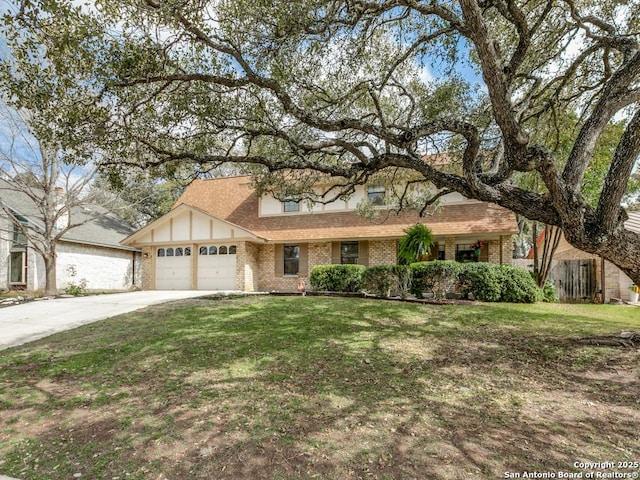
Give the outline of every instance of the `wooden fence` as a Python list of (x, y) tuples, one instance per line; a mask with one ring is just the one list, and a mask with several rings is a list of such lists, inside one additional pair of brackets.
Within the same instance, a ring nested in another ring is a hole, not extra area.
[(586, 259), (582, 260), (562, 260), (556, 261), (550, 272), (549, 277), (554, 283), (559, 301), (570, 303), (588, 303), (592, 301), (594, 297), (596, 289), (596, 260), (592, 259)]

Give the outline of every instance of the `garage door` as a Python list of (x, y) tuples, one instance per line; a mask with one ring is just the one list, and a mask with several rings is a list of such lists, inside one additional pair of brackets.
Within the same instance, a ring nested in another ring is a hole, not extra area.
[(199, 247), (198, 268), (197, 280), (198, 289), (203, 290), (236, 290), (236, 245), (204, 245)]
[(156, 290), (187, 290), (191, 289), (191, 251), (190, 247), (167, 247), (165, 248), (158, 248), (156, 256)]

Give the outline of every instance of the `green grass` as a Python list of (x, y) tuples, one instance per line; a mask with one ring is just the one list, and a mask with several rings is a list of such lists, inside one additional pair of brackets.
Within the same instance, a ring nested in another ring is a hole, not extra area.
[(581, 346), (570, 341), (576, 337), (640, 329), (640, 309), (632, 307), (545, 304), (527, 305), (488, 304), (434, 306), (372, 300), (311, 297), (263, 297), (226, 300), (193, 300), (158, 306), (87, 326), (0, 353), (0, 473), (28, 480), (67, 478), (81, 472), (82, 478), (109, 479), (257, 478), (274, 479), (323, 478), (384, 478), (483, 479), (502, 478), (505, 472), (542, 471), (570, 471), (575, 461), (639, 460), (640, 456), (639, 357), (637, 350)]

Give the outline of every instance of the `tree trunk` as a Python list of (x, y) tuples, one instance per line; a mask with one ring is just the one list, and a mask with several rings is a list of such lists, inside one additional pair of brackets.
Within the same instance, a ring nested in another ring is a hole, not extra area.
[(51, 252), (53, 254), (44, 256), (45, 272), (45, 295), (56, 295), (58, 292), (57, 287), (57, 283), (56, 258), (57, 256), (55, 252)]
[(540, 288), (543, 288), (546, 282), (550, 272), (553, 259), (563, 232), (560, 228), (549, 225), (545, 225), (545, 228), (543, 242), (543, 252), (538, 264), (538, 270), (536, 276), (537, 283)]

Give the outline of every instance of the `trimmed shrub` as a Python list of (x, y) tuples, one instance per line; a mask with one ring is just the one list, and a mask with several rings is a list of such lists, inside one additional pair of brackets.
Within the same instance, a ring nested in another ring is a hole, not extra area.
[(372, 293), (380, 297), (388, 297), (396, 282), (395, 266), (389, 266), (383, 265), (366, 268), (362, 275), (362, 289), (367, 292)]
[(499, 267), (502, 275), (502, 289), (501, 302), (524, 303), (533, 303), (542, 300), (542, 292), (528, 271), (518, 267), (503, 265)]
[(467, 299), (471, 293), (475, 300), (490, 302), (497, 302), (501, 300), (503, 287), (502, 272), (498, 265), (484, 262), (478, 263), (464, 263), (460, 265), (460, 270), (459, 280), (463, 296)]
[[(463, 295), (467, 297), (471, 294), (475, 300), (491, 302), (532, 303), (543, 299), (543, 294), (528, 271), (522, 268), (481, 262), (482, 263), (469, 263), (461, 264), (460, 283)], [(551, 286), (550, 298), (554, 298), (555, 294)]]
[(414, 263), (410, 265), (412, 278), (411, 291), (417, 298), (422, 298), (424, 292), (432, 292), (435, 298), (444, 298), (447, 292), (452, 291), (457, 282), (461, 264), (451, 260), (437, 260), (435, 261)]
[(334, 265), (316, 265), (311, 269), (310, 278), (310, 283), (313, 289), (317, 291), (346, 292), (358, 292), (361, 288), (362, 275), (366, 268), (362, 265), (340, 264)]

